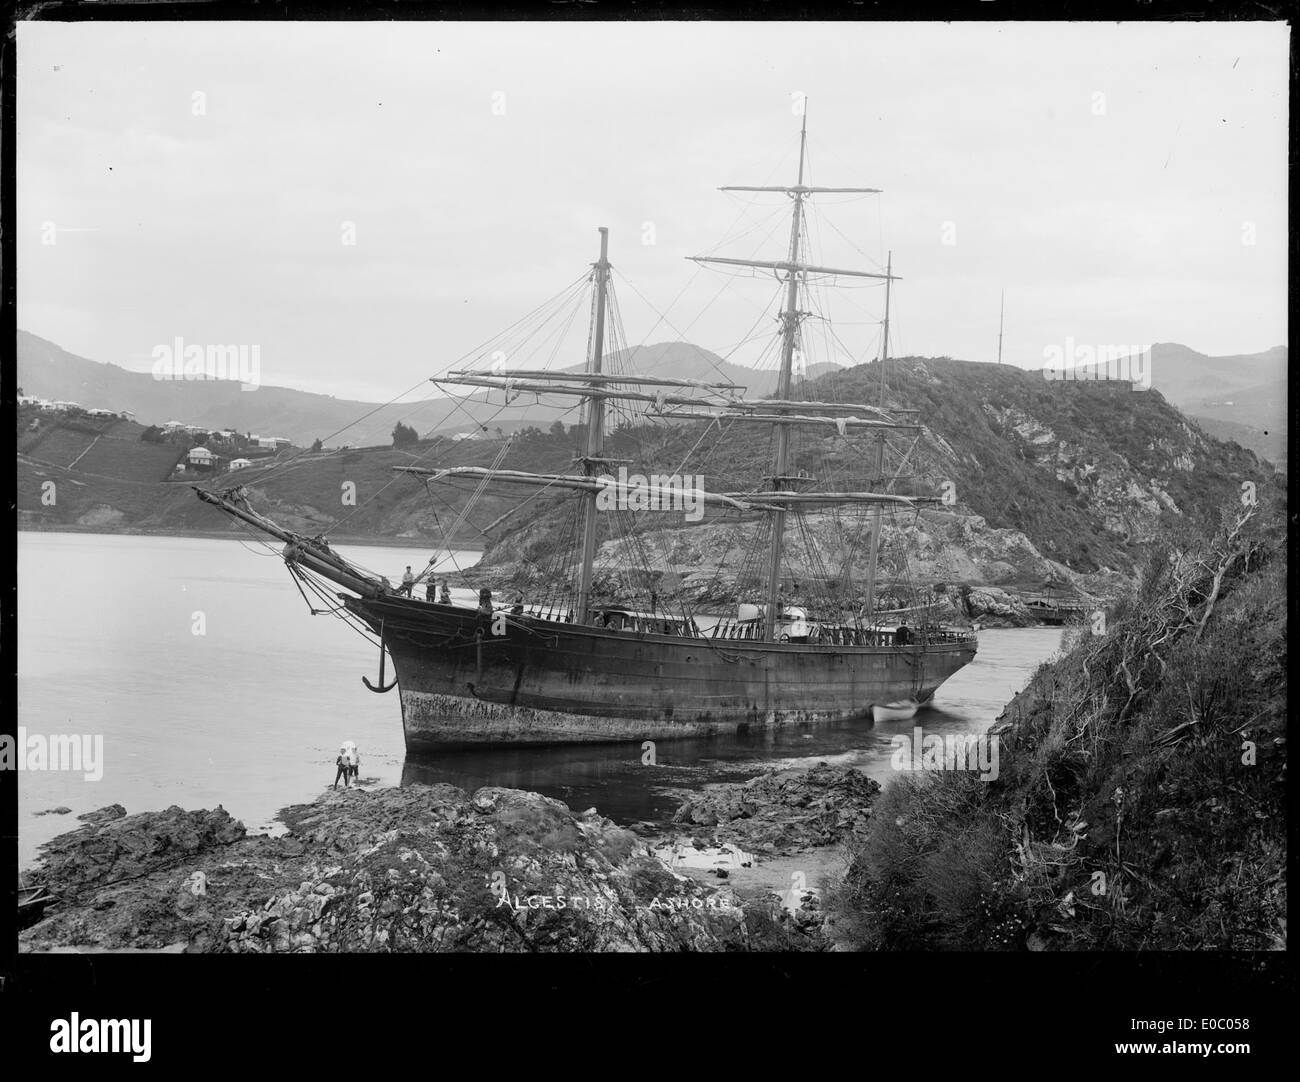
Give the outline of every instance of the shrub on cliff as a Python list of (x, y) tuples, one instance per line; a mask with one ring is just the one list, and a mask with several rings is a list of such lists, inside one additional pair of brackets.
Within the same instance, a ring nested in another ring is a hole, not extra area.
[(1001, 775), (990, 783), (962, 771), (901, 780), (889, 787), (828, 906), (838, 929), (862, 949), (1256, 949), (1285, 946), (1286, 556), (1279, 515), (1240, 506), (1225, 514), (1215, 538), (1195, 551), (1168, 550), (1154, 555), (1135, 593), (1117, 609), (1104, 635), (1082, 637), (1060, 661), (1044, 666), (1010, 708), (1007, 724), (994, 728), (1002, 740)]

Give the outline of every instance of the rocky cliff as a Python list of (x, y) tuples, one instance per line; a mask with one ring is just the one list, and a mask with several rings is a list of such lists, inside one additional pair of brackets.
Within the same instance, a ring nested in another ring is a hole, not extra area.
[[(923, 590), (965, 585), (975, 596), (967, 614), (1028, 623), (1018, 595), (1049, 588), (1086, 603), (1110, 598), (1135, 574), (1151, 542), (1192, 536), (1211, 527), (1216, 508), (1240, 496), (1243, 483), (1266, 486), (1272, 475), (1249, 450), (1214, 440), (1153, 391), (1122, 384), (1053, 382), (1021, 369), (940, 359), (907, 358), (889, 363), (890, 398), (898, 405), (919, 408), (924, 428), (915, 446), (896, 436), (889, 461), (900, 466), (899, 493), (946, 494), (951, 503), (918, 514), (887, 515), (882, 532), (882, 581)], [(765, 523), (711, 511), (696, 525), (677, 512), (641, 513), (631, 544), (627, 524), (611, 515), (600, 523), (597, 589), (612, 596), (654, 588), (660, 597), (727, 603), (754, 591), (757, 564), (745, 554), (763, 546)], [(768, 438), (749, 425), (712, 433), (694, 425), (664, 430), (633, 429), (616, 432), (609, 454), (649, 463), (646, 469), (677, 470), (692, 449), (710, 490), (742, 491), (761, 487), (771, 454)], [(787, 535), (784, 575), (796, 595), (818, 569), (831, 569), (841, 585), (860, 584), (865, 573), (868, 512), (810, 512)], [(558, 558), (557, 545), (573, 531), (571, 502), (568, 508), (528, 508), (490, 545), (478, 575), (491, 586), (563, 575), (570, 569)], [(805, 434), (794, 442), (794, 467), (820, 479), (820, 487), (862, 489), (871, 445), (862, 438), (841, 437), (831, 429)], [(821, 377), (802, 389), (810, 398), (870, 400), (878, 366), (870, 364)], [(639, 582), (627, 577), (634, 551), (653, 574)]]

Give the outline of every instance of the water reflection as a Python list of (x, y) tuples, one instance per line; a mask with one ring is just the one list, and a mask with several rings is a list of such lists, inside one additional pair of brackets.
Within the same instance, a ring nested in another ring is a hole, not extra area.
[[(644, 763), (642, 746), (636, 743), (450, 752), (436, 757), (406, 757), (401, 784), (451, 783), (469, 791), (487, 785), (534, 790), (563, 801), (579, 812), (593, 806), (617, 822), (664, 821), (677, 809), (684, 792), (710, 782), (745, 780), (773, 766), (797, 766), (820, 760), (862, 766), (891, 751), (887, 725), (863, 720), (824, 725), (797, 725), (742, 734), (657, 742), (653, 765)], [(893, 727), (910, 734), (910, 723), (889, 723)], [(962, 719), (948, 718), (941, 723), (962, 728)]]

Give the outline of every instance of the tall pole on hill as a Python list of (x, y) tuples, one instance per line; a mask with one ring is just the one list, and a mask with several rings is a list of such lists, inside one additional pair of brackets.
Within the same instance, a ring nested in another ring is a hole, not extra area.
[(1005, 290), (1001, 293), (999, 331), (997, 362), (1000, 366), (1002, 362), (1003, 330), (1004, 312)]

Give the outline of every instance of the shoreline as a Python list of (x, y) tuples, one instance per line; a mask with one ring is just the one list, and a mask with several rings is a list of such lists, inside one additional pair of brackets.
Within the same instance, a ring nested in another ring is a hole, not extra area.
[[(486, 786), (472, 792), (447, 784), (325, 790), (310, 802), (282, 808), (274, 832), (252, 834), (221, 807), (188, 811), (177, 806), (129, 815), (117, 804), (78, 816), (79, 825), (46, 844), (31, 880), (46, 886), (61, 900), (19, 933), (22, 953), (307, 953), (349, 951), (622, 951), (835, 950), (836, 942), (824, 929), (820, 890), (843, 861), (844, 845), (866, 821), (880, 787), (851, 768), (820, 763), (807, 768), (771, 769), (746, 782), (726, 783), (688, 797), (671, 821), (620, 826), (593, 807), (582, 811), (533, 791)], [(730, 807), (737, 816), (690, 814), (703, 803), (715, 811)]]
[[(20, 523), (17, 533), (53, 533), (118, 536), (168, 537), (246, 541), (247, 535), (237, 530), (178, 530), (163, 528), (136, 527), (110, 530), (72, 524), (37, 525), (30, 523)], [(329, 538), (331, 545), (402, 548), (445, 548), (440, 541), (422, 537), (405, 538), (388, 536), (341, 535)], [(458, 544), (453, 551), (482, 553), (484, 549), (476, 544)]]
[[(110, 530), (73, 524), (41, 525), (21, 523), (17, 532), (35, 534), (52, 533), (56, 534), (140, 537), (171, 537), (210, 540), (246, 541), (248, 537), (239, 531), (221, 530), (182, 530), (136, 527)], [(426, 538), (396, 538), (389, 536), (342, 535), (328, 538), (332, 546), (379, 547), (401, 549), (426, 549), (431, 547), (441, 551), (472, 552), (481, 555), (486, 551), (481, 545), (459, 543), (454, 550), (448, 550), (442, 543)], [(1025, 623), (998, 615), (986, 615), (979, 619), (981, 629), (1016, 627), (1023, 628), (1046, 628), (1067, 626), (1063, 624), (1045, 622)], [(481, 569), (475, 576), (475, 580), (492, 579), (504, 573), (495, 567)], [(465, 569), (445, 572), (465, 588), (471, 588), (472, 584), (462, 581)], [(724, 607), (729, 603), (721, 600)]]

